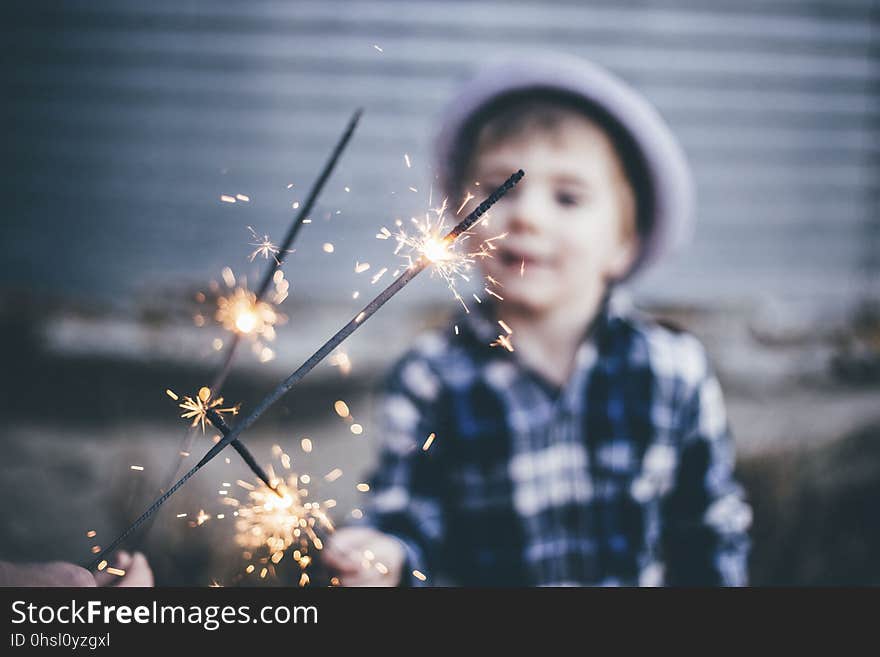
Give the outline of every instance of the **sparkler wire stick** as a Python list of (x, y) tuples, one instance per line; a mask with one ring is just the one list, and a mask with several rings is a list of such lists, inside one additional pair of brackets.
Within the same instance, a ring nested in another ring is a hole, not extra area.
[[(255, 292), (257, 304), (263, 300), (270, 287), (276, 272), (280, 269), (289, 250), (325, 185), (353, 134), (363, 113), (362, 109), (358, 108), (351, 117), (343, 133), (339, 139), (291, 225), (270, 266), (266, 270), (259, 287)], [(241, 333), (235, 332), (225, 354), (223, 364), (209, 387), (215, 397), (219, 395), (222, 387), (229, 375), (234, 357), (241, 340)], [(232, 445), (257, 477), (261, 479), (270, 489), (274, 489), (268, 477), (246, 446), (236, 439)], [(183, 459), (182, 453), (188, 452), (195, 429), (190, 429), (185, 436), (178, 451), (179, 455), (162, 490), (167, 490), (176, 478)]]
[[(199, 462), (188, 471), (170, 488), (157, 499), (152, 505), (90, 563), (89, 568), (93, 571), (106, 555), (110, 554), (133, 532), (152, 515), (180, 488), (205, 465), (215, 457), (228, 445), (237, 440), (239, 435), (247, 429), (266, 411), (388, 301), (431, 263), (423, 254), (396, 279), (364, 307), (362, 311), (343, 327), (257, 405), (249, 415), (224, 434), (223, 438), (213, 446)], [(443, 244), (448, 245), (473, 226), (485, 212), (522, 179), (524, 172), (520, 169), (509, 178), (442, 239)], [(207, 410), (207, 418), (219, 428), (226, 425), (213, 408)]]

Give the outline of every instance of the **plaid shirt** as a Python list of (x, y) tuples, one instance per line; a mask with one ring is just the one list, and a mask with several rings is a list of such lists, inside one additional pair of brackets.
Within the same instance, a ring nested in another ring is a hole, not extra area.
[[(392, 371), (380, 412), (385, 441), (365, 522), (401, 540), (408, 556), (404, 584), (415, 569), (427, 576), (427, 583), (490, 586), (545, 585), (745, 585), (751, 511), (732, 475), (734, 459), (720, 387), (696, 338), (664, 327), (614, 301), (604, 305), (577, 352), (574, 373), (560, 390), (548, 384), (505, 349), (488, 346), (498, 335), (497, 325), (478, 312), (458, 318), (459, 332), (425, 334)], [(437, 436), (428, 450), (421, 449), (430, 432)]]

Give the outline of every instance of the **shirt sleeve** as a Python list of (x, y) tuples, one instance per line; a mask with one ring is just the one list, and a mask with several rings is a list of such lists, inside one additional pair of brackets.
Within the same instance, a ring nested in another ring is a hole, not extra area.
[(751, 509), (744, 499), (744, 491), (734, 478), (734, 448), (728, 425), (720, 383), (707, 365), (705, 372), (683, 409), (681, 431), (682, 439), (675, 485), (664, 505), (664, 546), (667, 584), (682, 586), (743, 586), (747, 584), (747, 562), (750, 543), (748, 532), (752, 517)]
[(401, 586), (423, 586), (431, 583), (436, 573), (438, 559), (445, 536), (443, 493), (444, 489), (438, 453), (442, 451), (442, 445), (433, 444), (427, 451), (422, 448), (432, 432), (439, 443), (444, 434), (439, 424), (442, 395), (440, 378), (431, 370), (426, 359), (410, 354), (396, 366), (388, 378), (379, 408), (379, 423), (383, 437), (378, 466), (371, 480), (372, 495), (364, 519), (367, 524), (398, 539), (407, 553)]

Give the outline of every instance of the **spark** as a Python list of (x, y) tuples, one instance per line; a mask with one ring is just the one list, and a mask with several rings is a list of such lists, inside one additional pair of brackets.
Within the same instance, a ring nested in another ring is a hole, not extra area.
[[(184, 396), (182, 401), (178, 406), (185, 411), (179, 416), (184, 419), (192, 419), (191, 428), (201, 425), (204, 434), (206, 420), (208, 420), (208, 412), (212, 411), (222, 415), (228, 413), (235, 415), (239, 413), (240, 405), (223, 407), (224, 401), (223, 397), (211, 398), (211, 389), (203, 386), (195, 397)], [(177, 401), (180, 397), (168, 389), (166, 393), (173, 399)]]
[(347, 376), (351, 371), (352, 366), (350, 358), (346, 352), (340, 350), (328, 357), (328, 361), (331, 366), (339, 367), (340, 371), (343, 376)]
[(521, 263), (520, 272), (520, 276), (523, 277), (525, 269), (525, 263), (524, 258)]
[(368, 263), (364, 263), (356, 262), (355, 269), (354, 268), (355, 273), (361, 273), (370, 269), (370, 264)]
[[(253, 559), (255, 554), (264, 554), (263, 563), (268, 559), (277, 565), (288, 552), (305, 574), (305, 568), (313, 561), (308, 551), (323, 549), (323, 543), (318, 532), (333, 532), (334, 526), (321, 503), (307, 500), (308, 491), (299, 486), (309, 481), (308, 476), (291, 472), (284, 478), (271, 475), (271, 482), (280, 494), (259, 480), (246, 486), (247, 493), (242, 500), (232, 497), (224, 498), (223, 503), (237, 508), (236, 533), (235, 538), (237, 545), (243, 549), (243, 557), (247, 560)], [(260, 577), (265, 578), (266, 567), (260, 572)]]
[(475, 198), (474, 195), (473, 195), (468, 192), (465, 197), (463, 201), (456, 212), (456, 215), (459, 215), (468, 202), (474, 198)]
[[(268, 235), (259, 236), (252, 226), (247, 226), (254, 240), (250, 245), (257, 247), (249, 256), (251, 263), (256, 257), (261, 256), (266, 260), (271, 256), (276, 263), (280, 264), (280, 260), (277, 258), (277, 254), (280, 253), (280, 248), (270, 240)], [(292, 253), (292, 250), (287, 251)]]
[(426, 575), (421, 572), (421, 571), (417, 570), (413, 570), (412, 572), (413, 576), (420, 580), (421, 581), (426, 581), (427, 579)]
[(418, 193), (418, 189), (414, 187), (410, 186), (408, 189), (413, 192), (416, 193)]
[(130, 468), (131, 470), (138, 471), (143, 471), (144, 469), (144, 467), (139, 465), (131, 465)]
[(324, 243), (322, 248), (325, 253), (333, 253), (335, 249), (333, 244), (328, 242)]
[(423, 451), (427, 451), (429, 449), (435, 438), (435, 433), (432, 432), (427, 438), (422, 448)]
[(98, 571), (102, 571), (103, 570), (107, 567), (108, 563), (106, 560), (101, 560), (97, 567)]
[(313, 448), (312, 441), (308, 438), (303, 438), (301, 441), (301, 447), (304, 453), (311, 453)]
[[(492, 253), (496, 248), (494, 241), (505, 238), (506, 234), (498, 235), (484, 239), (472, 249), (467, 248), (470, 236), (467, 232), (456, 240), (447, 238), (447, 203), (445, 199), (440, 207), (429, 209), (422, 220), (412, 216), (410, 222), (414, 229), (407, 230), (402, 222), (397, 222), (398, 230), (395, 234), (383, 227), (376, 238), (383, 239), (394, 238), (397, 243), (395, 254), (405, 259), (409, 267), (413, 267), (420, 258), (426, 258), (432, 265), (431, 272), (440, 276), (445, 282), (456, 300), (468, 311), (468, 307), (457, 288), (459, 281), (470, 281), (471, 272), (479, 259), (492, 257)], [(498, 295), (487, 288), (494, 296)], [(490, 280), (491, 285), (498, 282)]]
[(498, 324), (506, 331), (508, 335), (511, 335), (513, 332), (511, 328), (502, 320), (498, 320)]
[(404, 160), (407, 167), (407, 168), (411, 168), (411, 161), (409, 156), (406, 152), (404, 155)]
[(356, 508), (351, 511), (351, 516), (356, 519), (360, 519), (363, 517), (363, 513), (361, 509)]
[(363, 428), (361, 424), (355, 423), (351, 425), (350, 429), (351, 433), (355, 434), (356, 435), (361, 435), (363, 432)]
[(506, 349), (510, 352), (514, 352), (514, 348), (510, 339), (509, 336), (499, 335), (496, 341), (489, 344), (493, 347), (499, 346)]
[[(247, 287), (246, 281), (238, 282), (231, 270), (227, 267), (221, 272), (227, 291), (217, 296), (214, 318), (225, 330), (252, 340), (254, 352), (261, 361), (271, 360), (275, 353), (264, 343), (274, 341), (276, 334), (275, 327), (286, 322), (288, 318), (277, 309), (277, 305), (285, 301), (289, 293), (290, 284), (281, 270), (277, 270), (272, 277), (273, 289), (267, 300), (259, 299), (256, 294)], [(278, 262), (277, 254), (282, 252), (273, 245), (274, 252), (269, 251)]]
[(223, 202), (228, 203), (236, 203), (236, 197), (224, 194), (220, 196), (220, 200)]
[(342, 476), (343, 472), (340, 468), (335, 468), (327, 473), (324, 477), (325, 481), (331, 482), (335, 481)]
[(376, 44), (373, 44), (373, 48), (379, 52), (379, 53), (383, 53), (384, 51), (381, 47)]
[(126, 572), (125, 570), (113, 567), (107, 567), (106, 572), (113, 575), (121, 577), (125, 576)]
[(90, 538), (94, 538), (96, 536), (97, 532), (94, 530), (89, 530), (86, 534), (86, 536)]
[(371, 280), (371, 284), (374, 284), (380, 280), (388, 270), (387, 266), (382, 268), (382, 269), (373, 276)]
[(235, 198), (240, 201), (245, 202), (249, 202), (250, 200), (249, 196), (242, 194), (238, 193), (240, 194), (236, 194)]

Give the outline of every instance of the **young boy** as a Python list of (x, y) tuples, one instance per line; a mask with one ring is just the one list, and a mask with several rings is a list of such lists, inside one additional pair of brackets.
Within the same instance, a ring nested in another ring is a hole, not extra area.
[[(686, 232), (692, 203), (690, 174), (680, 149), (663, 121), (644, 100), (622, 82), (586, 61), (555, 58), (491, 67), (466, 86), (452, 104), (439, 138), (439, 170), (452, 207), (469, 188), (481, 199), (520, 167), (527, 173), (519, 185), (493, 208), (486, 236), (507, 232), (493, 258), (482, 261), (484, 272), (499, 282), (504, 302), (485, 302), (455, 321), (460, 330), (425, 336), (393, 369), (382, 408), (384, 448), (364, 526), (340, 529), (329, 541), (323, 559), (345, 585), (455, 584), (488, 586), (563, 585), (745, 585), (750, 510), (732, 476), (733, 458), (720, 388), (700, 344), (690, 335), (664, 327), (620, 304), (611, 293), (617, 285), (656, 259)], [(503, 330), (500, 319), (512, 330), (513, 352), (490, 345)], [(427, 451), (421, 448), (431, 432), (437, 436)]]

